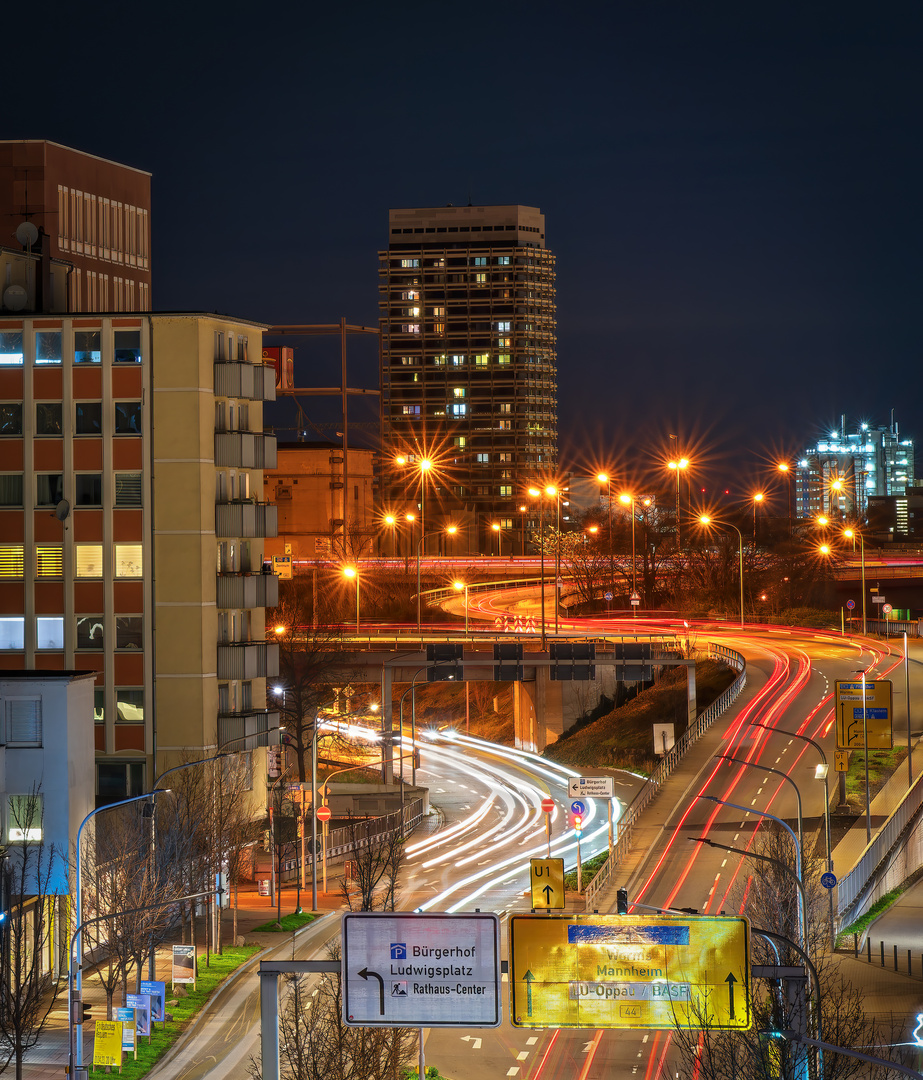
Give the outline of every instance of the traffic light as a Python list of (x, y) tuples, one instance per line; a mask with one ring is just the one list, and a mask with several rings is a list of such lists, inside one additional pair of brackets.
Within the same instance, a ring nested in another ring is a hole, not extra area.
[(582, 835), (584, 819), (584, 812), (579, 812), (571, 811), (571, 824), (578, 838)]
[(628, 913), (628, 897), (627, 888), (618, 888), (616, 897), (617, 903), (617, 914), (623, 915)]
[(73, 1021), (74, 1025), (80, 1025), (88, 1023), (92, 1020), (91, 1013), (91, 1004), (78, 999), (73, 1001)]

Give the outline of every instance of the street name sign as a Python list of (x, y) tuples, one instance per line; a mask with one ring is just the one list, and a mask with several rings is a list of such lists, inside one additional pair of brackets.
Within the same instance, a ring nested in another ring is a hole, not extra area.
[(564, 862), (563, 858), (533, 858), (530, 862), (530, 878), (532, 906), (535, 909), (563, 909), (565, 905)]
[(674, 1029), (677, 1025), (729, 1030), (748, 1030), (751, 1026), (749, 924), (745, 918), (704, 916), (554, 915), (511, 915), (509, 926), (509, 968), (511, 1023), (517, 1027), (539, 1028), (552, 1027), (648, 1029)]
[(889, 749), (893, 747), (892, 719), (892, 684), (891, 680), (868, 681), (864, 684), (865, 724), (863, 720), (863, 684), (861, 680), (846, 681), (836, 680), (835, 685), (836, 729), (836, 745), (838, 749), (856, 749), (865, 747), (865, 726), (868, 730), (868, 749)]
[(587, 777), (569, 777), (568, 782), (568, 797), (582, 798), (586, 797), (599, 798), (614, 798), (614, 779), (609, 776), (591, 776)]
[(501, 1024), (499, 936), (499, 920), (496, 914), (383, 913), (357, 912), (342, 915), (343, 1018), (346, 1026), (383, 1027), (495, 1027)]

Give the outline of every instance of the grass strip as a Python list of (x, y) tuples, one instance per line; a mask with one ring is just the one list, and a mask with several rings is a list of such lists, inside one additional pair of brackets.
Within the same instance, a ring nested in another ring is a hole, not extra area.
[(292, 932), (314, 921), (315, 916), (309, 913), (293, 913), (283, 916), (281, 924), (274, 919), (255, 928), (252, 932)]
[[(582, 863), (582, 883), (584, 887), (590, 882), (608, 858), (608, 850), (606, 850)], [(577, 871), (573, 870), (564, 874), (565, 890), (577, 892)]]
[[(146, 1075), (183, 1033), (219, 986), (236, 970), (261, 949), (256, 944), (242, 947), (225, 947), (221, 955), (211, 954), (209, 967), (200, 962), (195, 988), (187, 986), (187, 996), (173, 998), (168, 987), (166, 1010), (173, 1019), (165, 1024), (153, 1024), (151, 1038), (143, 1037), (138, 1038), (138, 1048), (135, 1054), (127, 1053), (123, 1055), (123, 1066), (117, 1071), (124, 1080), (135, 1080)], [(113, 1070), (106, 1066), (90, 1067), (90, 1073), (101, 1076)]]
[(841, 931), (837, 937), (837, 947), (847, 947), (853, 943), (849, 940), (854, 934), (861, 933), (898, 899), (905, 890), (906, 886), (902, 886), (888, 892), (876, 901), (869, 910)]

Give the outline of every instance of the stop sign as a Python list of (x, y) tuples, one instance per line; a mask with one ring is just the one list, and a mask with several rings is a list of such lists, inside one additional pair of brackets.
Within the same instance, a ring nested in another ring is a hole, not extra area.
[(553, 811), (555, 807), (554, 799), (549, 798), (544, 798), (541, 802), (541, 807), (544, 812), (549, 813)]
[(322, 822), (326, 822), (330, 820), (331, 816), (331, 811), (329, 807), (325, 805), (320, 805), (316, 811), (316, 818)]

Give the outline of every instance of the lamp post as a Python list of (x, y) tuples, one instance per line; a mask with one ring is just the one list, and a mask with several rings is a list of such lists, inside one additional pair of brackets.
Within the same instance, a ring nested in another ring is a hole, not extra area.
[(608, 524), (608, 539), (610, 571), (610, 589), (614, 590), (614, 556), (612, 526), (611, 477), (605, 472), (599, 472), (596, 478), (599, 483), (605, 485), (606, 489)]
[(468, 584), (457, 580), (453, 584), (454, 589), (459, 592), (464, 591), (465, 622), (465, 635), (468, 636), (469, 628), (468, 597)]
[(528, 508), (526, 505), (520, 505), (518, 509), (521, 516), (521, 556), (524, 560), (526, 554), (525, 545), (525, 529), (526, 515)]
[(758, 538), (758, 510), (765, 497), (763, 492), (756, 492), (753, 497), (753, 537), (755, 543)]
[(844, 490), (844, 483), (841, 477), (836, 477), (830, 481), (830, 488), (833, 495), (831, 502), (831, 512), (833, 512), (833, 507), (835, 504), (835, 513), (837, 517), (841, 516), (840, 495)]
[(436, 530), (428, 534), (422, 533), (422, 517), (421, 520), (421, 536), (417, 545), (416, 558), (417, 607), (417, 633), (421, 635), (421, 618), (422, 614), (421, 595), (421, 555), (424, 542), (427, 536), (436, 535), (443, 532), (449, 535), (455, 535), (457, 532), (457, 526), (451, 525), (442, 530)]
[[(801, 904), (800, 911), (800, 934), (802, 947), (807, 951), (807, 909), (803, 884), (802, 861), (802, 852), (795, 834), (787, 823), (780, 818), (767, 812), (758, 810), (753, 807), (743, 807), (729, 802), (712, 795), (699, 795), (698, 798), (738, 810), (746, 814), (751, 813), (761, 817), (773, 820), (784, 828), (791, 836), (795, 846), (796, 864), (796, 877), (799, 888)], [(775, 861), (766, 856), (758, 856), (754, 853), (748, 852), (755, 857)], [(710, 844), (714, 842), (704, 841)]]
[(791, 784), (795, 790), (797, 802), (798, 843), (801, 850), (804, 850), (803, 831), (803, 813), (802, 800), (799, 788), (793, 779), (783, 771), (754, 762), (728, 755), (718, 754), (714, 758), (747, 767), (756, 768), (766, 772), (773, 773), (780, 776)]
[(498, 548), (497, 552), (498, 558), (502, 557), (502, 536), (501, 525), (495, 522), (491, 524), (491, 530), (496, 534), (498, 543)]
[[(80, 929), (83, 924), (82, 913), (81, 848), (82, 832), (87, 823), (100, 812), (144, 800), (150, 800), (152, 812), (155, 796), (170, 790), (154, 788), (151, 792), (96, 808), (86, 815), (78, 828), (75, 851), (75, 896), (74, 919), (79, 935), (77, 939), (77, 967), (73, 993), (69, 995), (68, 1010), (69, 1052), (70, 1075), (74, 1076), (73, 1069), (83, 1065), (82, 1046), (82, 990), (83, 938)], [(75, 1023), (74, 1004), (75, 999), (81, 1003), (81, 1021)]]
[(432, 468), (432, 461), (427, 458), (422, 458), (419, 462), (421, 498), (420, 508), (421, 536), (421, 544), (425, 539), (425, 504), (426, 482), (426, 475)]
[(360, 582), (358, 568), (353, 566), (345, 566), (342, 570), (343, 575), (346, 579), (351, 580), (355, 579), (356, 593), (356, 635), (359, 636), (360, 632)]
[(385, 526), (389, 528), (391, 532), (391, 554), (392, 560), (395, 556), (395, 550), (396, 528), (397, 520), (395, 516), (391, 514), (386, 514), (382, 519)]
[[(540, 571), (541, 593), (541, 648), (544, 652), (546, 641), (545, 594), (545, 582), (544, 563), (545, 542), (544, 525), (545, 520), (544, 507), (544, 498), (545, 494), (557, 496), (557, 490), (554, 486), (550, 485), (543, 490), (536, 487), (529, 487), (528, 492), (531, 498), (539, 500), (540, 523)], [(557, 576), (554, 583), (557, 591)], [(557, 605), (556, 607), (556, 626), (557, 624)]]
[(863, 635), (867, 635), (866, 598), (865, 565), (864, 552), (864, 539), (862, 534), (858, 529), (846, 528), (842, 534), (846, 537), (854, 540), (858, 538), (860, 546), (861, 585), (862, 593), (862, 629)]
[(707, 526), (711, 524), (719, 525), (731, 528), (737, 533), (740, 541), (739, 556), (740, 598), (740, 623), (742, 630), (745, 626), (744, 593), (744, 567), (742, 533), (738, 527), (730, 523), (720, 520), (711, 518), (705, 514), (699, 517), (699, 521), (703, 526)]
[(788, 507), (789, 529), (790, 537), (793, 537), (793, 511), (792, 488), (792, 471), (788, 462), (779, 462), (776, 469), (786, 478), (787, 484), (787, 499)]
[(866, 669), (859, 669), (854, 672), (861, 676), (862, 692), (863, 731), (864, 747), (864, 770), (866, 805), (866, 824), (867, 844), (871, 842), (870, 809), (869, 754), (868, 733)]
[(560, 490), (554, 485), (547, 485), (544, 493), (549, 497), (555, 499), (556, 515), (555, 570), (555, 636), (558, 637), (559, 629), (560, 587), (560, 498)]
[[(675, 472), (676, 486), (676, 546), (678, 552), (681, 546), (681, 498), (680, 494), (681, 488), (681, 473), (689, 467), (689, 461), (686, 457), (678, 457), (673, 460), (668, 461), (667, 467)], [(677, 436), (671, 435), (671, 440), (677, 440)]]
[[(798, 738), (814, 747), (819, 752), (823, 764), (816, 766), (815, 778), (824, 780), (824, 797), (825, 839), (827, 871), (833, 873), (828, 774), (828, 763), (823, 749), (819, 743), (804, 734), (782, 729), (759, 723), (754, 723), (750, 726), (762, 728), (771, 732)], [(832, 890), (828, 890), (830, 914), (831, 940), (834, 944), (836, 935), (833, 923), (833, 901)]]

